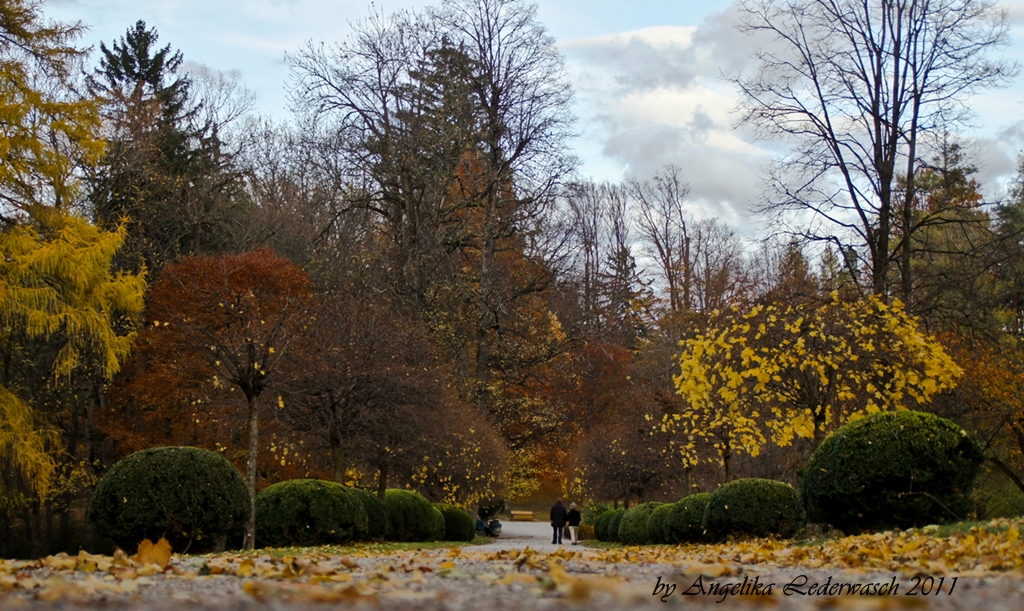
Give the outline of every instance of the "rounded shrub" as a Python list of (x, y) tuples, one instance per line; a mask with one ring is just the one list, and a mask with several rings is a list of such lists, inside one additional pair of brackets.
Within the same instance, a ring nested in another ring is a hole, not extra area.
[(362, 504), (367, 515), (368, 529), (367, 538), (370, 540), (384, 540), (387, 530), (387, 518), (383, 501), (375, 494), (363, 489), (357, 488), (351, 488), (349, 489)]
[(176, 552), (200, 552), (216, 549), (219, 538), (240, 542), (250, 515), (250, 503), (246, 485), (239, 471), (220, 454), (206, 450), (188, 447), (162, 447), (140, 451), (121, 460), (106, 473), (95, 489), (88, 510), (88, 523), (95, 532), (110, 539), (125, 551), (133, 551), (143, 539), (158, 540), (165, 536)]
[(689, 495), (672, 505), (663, 525), (664, 535), (667, 543), (696, 543), (704, 540), (704, 529), (702, 525), (705, 512), (712, 493), (703, 492)]
[(664, 504), (655, 502), (648, 502), (639, 504), (625, 511), (621, 519), (619, 527), (619, 541), (626, 545), (644, 545), (650, 542), (648, 534), (648, 523), (652, 512)]
[(427, 539), (429, 541), (444, 541), (446, 532), (446, 524), (444, 516), (440, 509), (437, 507), (432, 505), (432, 521), (431, 532)]
[(658, 506), (653, 510), (647, 523), (648, 539), (651, 544), (664, 544), (669, 543), (665, 529), (665, 520), (675, 504), (668, 503)]
[(617, 530), (613, 536), (610, 526), (613, 518), (616, 514), (625, 511), (622, 509), (612, 509), (601, 514), (597, 519), (595, 523), (595, 536), (599, 541), (606, 542), (613, 542), (617, 536)]
[(476, 532), (476, 524), (474, 519), (465, 511), (453, 505), (444, 503), (440, 503), (434, 505), (442, 514), (444, 522), (444, 534), (441, 540), (448, 541), (471, 541), (475, 538)]
[(612, 512), (607, 526), (607, 532), (608, 540), (614, 542), (621, 542), (620, 534), (620, 524), (627, 509), (622, 508)]
[(339, 483), (312, 479), (301, 479), (281, 482), (265, 489), (256, 497), (256, 543), (261, 546), (311, 546), (343, 543), (368, 538), (368, 521), (366, 512), (356, 493)]
[(811, 521), (825, 523), (844, 531), (856, 531), (894, 527), (904, 528), (967, 518), (972, 509), (972, 488), (984, 455), (978, 443), (959, 426), (950, 421), (931, 414), (909, 411), (898, 411), (873, 414), (843, 426), (823, 441), (813, 454), (803, 474), (801, 496)]
[[(438, 534), (438, 514), (428, 500), (416, 492), (400, 489), (388, 489), (385, 494), (384, 505), (387, 518), (387, 539), (394, 541), (428, 541)], [(443, 523), (443, 515), (439, 518)]]
[(594, 536), (599, 541), (606, 542), (610, 540), (608, 536), (608, 524), (610, 520), (613, 509), (612, 511), (607, 511), (599, 515), (595, 521), (594, 526)]
[(805, 513), (798, 494), (792, 486), (781, 481), (753, 478), (736, 480), (724, 484), (711, 494), (702, 521), (702, 527), (708, 538), (713, 541), (721, 540), (732, 534), (762, 537), (773, 535), (785, 538), (792, 537), (805, 527)]

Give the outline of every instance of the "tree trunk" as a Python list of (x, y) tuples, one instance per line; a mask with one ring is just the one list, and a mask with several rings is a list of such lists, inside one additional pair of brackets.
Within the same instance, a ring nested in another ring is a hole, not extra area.
[(989, 456), (989, 461), (1007, 476), (1021, 492), (1024, 492), (1024, 481), (1007, 465), (996, 456)]
[(341, 446), (340, 440), (331, 434), (330, 439), (331, 452), (333, 465), (333, 481), (344, 484), (345, 470), (345, 453)]
[(814, 412), (814, 420), (813, 445), (812, 452), (818, 448), (825, 437), (826, 413), (818, 413), (821, 409), (819, 406), (819, 410)]
[(683, 290), (681, 310), (688, 310), (692, 307), (691, 290), (693, 272), (691, 265), (691, 241), (689, 235), (684, 235), (683, 246)]
[(731, 448), (726, 442), (723, 452), (721, 453), (725, 476), (725, 482), (729, 482), (733, 480), (733, 475), (731, 462), (732, 456)]
[(246, 473), (251, 513), (246, 528), (243, 546), (244, 550), (253, 550), (255, 546), (255, 504), (257, 469), (258, 439), (258, 395), (247, 396), (248, 404), (248, 427), (249, 437)]
[(12, 525), (12, 514), (0, 514), (0, 557), (5, 558), (11, 557)]
[[(495, 323), (490, 301), (493, 296), (493, 275), (494, 256), (496, 244), (494, 239), (488, 235), (485, 239), (481, 252), (480, 269), (480, 312), (477, 320), (476, 337), (477, 346), (475, 375), (478, 394), (478, 406), (482, 413), (487, 413), (490, 405), (489, 394), (490, 372), (490, 332)], [(490, 229), (488, 221), (485, 225), (485, 232)]]
[(387, 487), (388, 470), (386, 465), (379, 468), (378, 483), (378, 488), (377, 493), (380, 500), (384, 500)]

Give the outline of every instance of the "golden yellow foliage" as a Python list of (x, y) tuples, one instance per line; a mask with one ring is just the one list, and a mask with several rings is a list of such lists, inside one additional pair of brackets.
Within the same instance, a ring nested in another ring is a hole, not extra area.
[(74, 199), (78, 187), (73, 173), (76, 163), (92, 164), (99, 160), (104, 144), (99, 136), (99, 108), (96, 100), (78, 98), (66, 82), (75, 61), (83, 53), (70, 44), (82, 31), (82, 25), (67, 26), (45, 22), (39, 12), (39, 3), (13, 0), (0, 3), (0, 150), (0, 200), (15, 209), (30, 213), (34, 207), (52, 206), (62, 209)]
[[(102, 152), (97, 101), (78, 98), (66, 81), (75, 60), (82, 53), (70, 45), (82, 27), (43, 22), (38, 3), (15, 0), (0, 4), (0, 190), (0, 199), (6, 211), (0, 241), (0, 316), (5, 332), (31, 339), (62, 339), (53, 367), (55, 376), (68, 376), (85, 354), (98, 355), (103, 374), (113, 375), (131, 348), (134, 334), (115, 329), (128, 327), (142, 309), (143, 278), (110, 275), (111, 257), (124, 241), (124, 231), (103, 232), (65, 210), (77, 195), (76, 166), (97, 162)], [(41, 425), (32, 409), (14, 388), (0, 388), (0, 460), (34, 483), (37, 492), (44, 498), (55, 468), (47, 449), (54, 435)]]
[[(81, 218), (54, 210), (39, 210), (35, 221), (15, 225), (0, 233), (0, 255), (4, 262), (0, 269), (0, 318), (9, 333), (16, 328), (26, 339), (60, 337), (60, 346), (52, 368), (55, 376), (68, 377), (86, 354), (95, 356), (104, 375), (109, 377), (116, 373), (133, 346), (135, 332), (128, 330), (142, 310), (145, 285), (142, 275), (111, 274), (111, 260), (124, 239), (123, 227), (115, 232), (102, 231)], [(31, 408), (12, 389), (0, 387), (0, 458), (35, 482), (36, 490), (44, 497), (55, 465), (45, 449), (52, 435), (40, 426)]]
[(790, 445), (795, 437), (821, 439), (828, 430), (869, 412), (911, 408), (928, 403), (935, 394), (953, 386), (961, 371), (936, 340), (923, 332), (898, 301), (888, 306), (875, 296), (847, 303), (834, 294), (828, 302), (818, 305), (759, 305), (745, 311), (734, 309), (719, 316), (706, 331), (681, 343), (680, 372), (674, 379), (678, 391), (686, 400), (686, 410), (663, 419), (662, 428), (681, 429), (688, 434), (712, 438), (718, 448), (756, 454), (767, 439), (780, 446)]

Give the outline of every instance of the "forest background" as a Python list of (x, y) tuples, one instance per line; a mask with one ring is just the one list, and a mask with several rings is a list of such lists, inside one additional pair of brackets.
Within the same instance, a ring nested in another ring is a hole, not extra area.
[[(75, 46), (82, 29), (48, 22), (34, 2), (1, 2), (3, 103), (2, 234), (3, 387), (0, 393), (0, 555), (39, 555), (91, 543), (82, 517), (92, 488), (108, 467), (131, 452), (158, 445), (191, 445), (221, 452), (244, 472), (252, 491), (289, 478), (318, 477), (371, 488), (413, 487), (432, 499), (472, 507), (508, 498), (527, 503), (564, 493), (578, 499), (628, 502), (675, 498), (740, 476), (795, 480), (821, 436), (854, 417), (878, 409), (921, 408), (953, 419), (983, 442), (990, 464), (977, 493), (978, 515), (1024, 512), (1024, 405), (1020, 396), (1024, 323), (1024, 165), (1003, 197), (984, 197), (967, 137), (971, 94), (1012, 83), (1019, 69), (997, 53), (1009, 42), (1006, 15), (992, 4), (960, 0), (916, 12), (914, 2), (878, 2), (883, 15), (906, 14), (907, 39), (872, 35), (846, 3), (808, 2), (818, 20), (800, 20), (770, 2), (741, 4), (745, 27), (776, 42), (733, 78), (747, 130), (791, 144), (765, 172), (756, 208), (766, 237), (752, 241), (689, 200), (688, 168), (672, 165), (615, 183), (582, 180), (570, 144), (578, 129), (562, 58), (531, 4), (510, 0), (449, 1), (417, 12), (372, 13), (336, 44), (311, 43), (289, 51), (291, 116), (283, 122), (252, 115), (252, 95), (227, 75), (185, 68), (184, 56), (142, 21), (88, 53)], [(839, 27), (850, 45), (834, 42)]]

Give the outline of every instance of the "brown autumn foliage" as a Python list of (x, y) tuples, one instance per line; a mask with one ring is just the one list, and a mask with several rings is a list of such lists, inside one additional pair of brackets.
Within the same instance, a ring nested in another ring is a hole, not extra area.
[[(234, 339), (246, 352), (244, 317), (251, 316), (248, 332), (255, 346), (262, 338), (267, 353), (274, 346), (272, 336), (296, 332), (297, 320), (288, 322), (288, 328), (269, 329), (266, 323), (290, 311), (288, 303), (271, 303), (273, 292), (293, 292), (306, 301), (307, 281), (298, 269), (265, 250), (229, 258), (190, 258), (166, 268), (153, 284), (144, 328), (140, 333), (137, 348), (110, 389), (98, 420), (100, 430), (112, 444), (110, 459), (117, 460), (135, 451), (162, 445), (188, 445), (221, 451), (242, 470), (247, 452), (247, 413), (238, 406), (245, 401), (244, 393), (225, 376), (215, 356), (217, 352), (199, 341), (205, 331), (198, 331), (205, 325), (213, 342), (220, 342), (225, 350), (230, 348), (232, 326), (240, 331)], [(264, 423), (264, 434), (271, 443), (261, 444), (258, 459), (261, 484), (310, 475), (321, 465), (303, 452), (294, 435), (273, 419)], [(295, 338), (288, 338), (272, 355), (278, 358)], [(248, 309), (257, 298), (268, 299), (264, 304)], [(219, 270), (223, 281), (219, 287), (213, 284)], [(233, 293), (236, 308), (220, 306), (230, 302)], [(286, 457), (279, 448), (294, 447)], [(277, 365), (274, 360), (263, 369)]]
[(348, 295), (326, 295), (312, 314), (299, 365), (278, 414), (282, 422), (305, 438), (308, 447), (330, 457), (335, 481), (346, 482), (352, 469), (363, 474), (362, 479), (382, 493), (393, 482), (412, 483), (434, 500), (464, 500), (481, 495), (490, 498), (501, 493), (499, 482), (506, 447), (487, 420), (458, 396), (450, 368), (439, 360), (427, 336), (406, 317), (383, 305)]
[(961, 424), (974, 433), (982, 444), (991, 466), (1001, 472), (1024, 493), (1024, 399), (1019, 391), (1024, 385), (1024, 364), (1021, 353), (1012, 346), (994, 346), (978, 341), (972, 342), (948, 334), (944, 339), (957, 363), (963, 368), (964, 372), (957, 387), (937, 397), (932, 406), (934, 412)]

